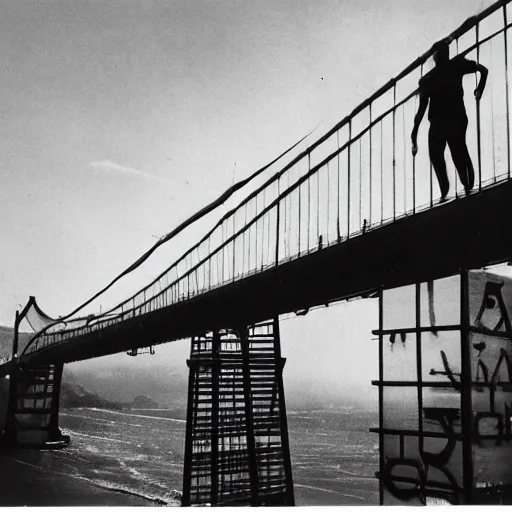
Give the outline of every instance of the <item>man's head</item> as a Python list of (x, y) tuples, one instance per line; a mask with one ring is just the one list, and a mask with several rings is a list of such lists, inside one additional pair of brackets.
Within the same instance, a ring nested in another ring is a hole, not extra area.
[(434, 52), (433, 57), (436, 64), (441, 64), (447, 62), (449, 59), (449, 44), (445, 41), (440, 41), (442, 42), (435, 43), (433, 47)]

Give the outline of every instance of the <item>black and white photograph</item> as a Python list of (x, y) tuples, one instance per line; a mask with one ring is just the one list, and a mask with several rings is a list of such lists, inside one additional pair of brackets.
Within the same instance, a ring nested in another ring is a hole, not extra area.
[(512, 505), (512, 0), (0, 0), (0, 507), (219, 507)]

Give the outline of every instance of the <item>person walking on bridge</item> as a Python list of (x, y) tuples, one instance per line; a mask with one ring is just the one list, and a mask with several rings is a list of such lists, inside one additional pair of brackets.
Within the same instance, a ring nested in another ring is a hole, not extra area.
[(474, 92), (476, 101), (479, 102), (484, 90), (488, 74), (487, 67), (458, 55), (450, 61), (448, 41), (444, 40), (434, 45), (434, 55), (435, 67), (419, 80), (419, 92), (420, 100), (419, 107), (414, 119), (414, 126), (412, 132), (412, 153), (415, 157), (418, 151), (417, 140), (418, 130), (428, 105), (430, 105), (428, 118), (430, 122), (428, 139), (430, 159), (436, 174), (441, 192), (441, 201), (445, 200), (449, 190), (449, 183), (444, 155), (445, 149), (448, 143), (454, 164), (467, 195), (474, 186), (474, 169), (465, 140), (468, 121), (464, 104), (462, 79), (465, 74), (480, 72), (480, 80)]

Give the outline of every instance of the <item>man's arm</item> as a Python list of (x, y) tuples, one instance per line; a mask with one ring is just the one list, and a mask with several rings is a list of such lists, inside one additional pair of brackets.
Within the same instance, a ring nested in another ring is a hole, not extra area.
[(479, 101), (483, 93), (486, 84), (488, 73), (488, 69), (484, 66), (481, 64), (477, 64), (476, 71), (480, 72), (481, 76), (480, 75), (480, 80), (474, 92), (475, 97), (477, 101)]
[(417, 136), (418, 130), (427, 108), (429, 100), (429, 98), (427, 94), (420, 92), (420, 101), (418, 111), (414, 118), (414, 125), (411, 136), (412, 142), (412, 153), (414, 157), (417, 153)]

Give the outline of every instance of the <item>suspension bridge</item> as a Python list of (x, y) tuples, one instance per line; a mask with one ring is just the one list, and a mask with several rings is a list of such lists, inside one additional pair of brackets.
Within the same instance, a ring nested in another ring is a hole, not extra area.
[[(144, 288), (115, 306), (97, 314), (53, 320), (45, 316), (33, 299), (18, 319), (31, 312), (43, 320), (44, 326), (27, 341), (15, 340), (12, 360), (0, 367), (0, 374), (27, 381), (24, 388), (11, 386), (11, 398), (6, 431), (19, 443), (20, 417), (42, 407), (35, 400), (46, 400), (47, 423), (31, 429), (58, 431), (58, 384), (63, 364), (192, 337), (185, 470), (184, 504), (214, 503), (293, 504), (293, 493), (282, 382), (283, 359), (279, 347), (278, 316), (354, 297), (378, 296), (381, 290), (438, 279), (494, 263), (509, 261), (512, 255), (512, 239), (508, 233), (512, 218), (509, 57), (511, 7), (509, 1), (500, 1), (464, 23), (450, 35), (450, 53), (484, 64), (490, 70), (487, 86), (481, 101), (473, 99), (474, 74), (463, 79), (469, 124), (467, 142), (475, 167), (475, 187), (467, 197), (448, 157), (450, 193), (442, 203), (428, 155), (427, 127), (419, 131), (417, 156), (411, 154), (411, 134), (418, 105), (418, 82), (432, 67), (432, 50), (422, 55), (315, 142), (302, 151), (228, 213), (205, 236)], [(220, 439), (229, 439), (229, 447), (220, 448)], [(34, 398), (32, 407), (18, 404)]]

